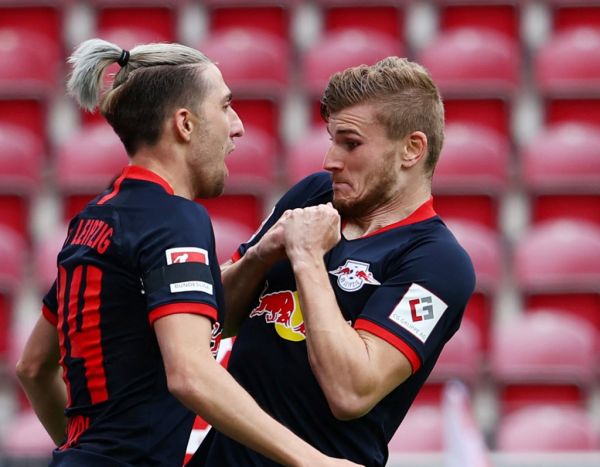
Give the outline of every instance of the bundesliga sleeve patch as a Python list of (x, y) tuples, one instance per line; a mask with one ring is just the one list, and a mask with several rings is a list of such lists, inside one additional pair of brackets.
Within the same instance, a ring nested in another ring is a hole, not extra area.
[(430, 291), (419, 285), (413, 283), (389, 316), (389, 319), (408, 331), (424, 343), (429, 337), (435, 326), (448, 307), (442, 300)]

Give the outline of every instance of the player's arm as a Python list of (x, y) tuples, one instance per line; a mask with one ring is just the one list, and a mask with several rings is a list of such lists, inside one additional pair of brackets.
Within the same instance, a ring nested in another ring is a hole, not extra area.
[[(286, 250), (294, 272), (306, 329), (307, 350), (311, 367), (327, 399), (333, 415), (342, 420), (357, 418), (365, 414), (386, 395), (411, 375), (413, 369), (408, 359), (392, 345), (368, 332), (354, 330), (344, 319), (331, 287), (323, 259), (324, 254), (340, 240), (339, 217), (331, 205), (292, 211), (285, 227)], [(309, 224), (311, 233), (310, 237), (304, 234)]]
[(266, 232), (254, 246), (250, 247), (238, 261), (234, 262), (230, 260), (221, 265), (221, 274), (225, 298), (225, 314), (224, 333), (225, 337), (236, 335), (242, 323), (247, 316), (251, 303), (256, 297), (264, 283), (266, 274), (275, 263), (285, 257), (285, 250), (283, 246), (283, 231), (280, 220)]
[(211, 322), (206, 316), (190, 314), (173, 314), (158, 319), (154, 325), (164, 362), (169, 391), (191, 410), (203, 417), (206, 421), (228, 436), (283, 465), (302, 466), (355, 465), (349, 462), (328, 458), (299, 438), (286, 428), (267, 415), (233, 378), (212, 356), (209, 346), (211, 327)]
[(16, 373), (25, 392), (34, 410), (42, 424), (53, 440), (58, 445), (64, 440), (66, 429), (66, 419), (64, 412), (67, 401), (66, 388), (60, 374), (58, 336), (56, 327), (49, 322), (44, 317), (40, 317), (37, 322), (27, 342), (24, 350), (16, 368)]

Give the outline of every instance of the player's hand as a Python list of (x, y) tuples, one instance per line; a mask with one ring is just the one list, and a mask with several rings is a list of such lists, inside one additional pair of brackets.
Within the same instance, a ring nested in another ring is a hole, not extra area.
[(323, 255), (339, 242), (341, 237), (340, 230), (340, 216), (330, 203), (286, 211), (281, 219), (284, 230), (284, 239), (287, 256), (292, 262), (294, 258), (311, 256), (322, 259)]
[(285, 212), (282, 217), (272, 226), (252, 249), (254, 250), (253, 254), (259, 261), (270, 267), (276, 262), (285, 258), (286, 254), (284, 244), (284, 230), (283, 223), (286, 216)]

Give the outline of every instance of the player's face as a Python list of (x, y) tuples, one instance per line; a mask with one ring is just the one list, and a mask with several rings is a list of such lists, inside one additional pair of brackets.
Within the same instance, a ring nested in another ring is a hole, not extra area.
[(211, 64), (202, 72), (203, 78), (207, 84), (207, 92), (200, 107), (199, 114), (200, 120), (198, 125), (199, 129), (195, 136), (193, 143), (192, 154), (189, 160), (190, 172), (194, 178), (194, 185), (196, 192), (196, 196), (205, 198), (217, 196), (222, 193), (228, 171), (224, 161), (225, 157), (235, 149), (233, 138), (242, 136), (244, 132), (243, 124), (231, 105), (231, 93), (217, 67)]
[(332, 173), (333, 187), (333, 204), (343, 216), (356, 218), (367, 216), (379, 207), (384, 207), (398, 195), (398, 185), (400, 170), (400, 145), (387, 137), (384, 126), (375, 119), (375, 108), (373, 104), (361, 104), (343, 110), (329, 117), (328, 128), (332, 142), (324, 161), (323, 168)]

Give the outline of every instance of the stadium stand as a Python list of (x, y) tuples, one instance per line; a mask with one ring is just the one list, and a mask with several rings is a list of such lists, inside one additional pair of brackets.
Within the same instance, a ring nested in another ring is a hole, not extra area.
[(596, 450), (600, 448), (599, 435), (598, 431), (589, 415), (581, 409), (570, 407), (543, 406), (539, 407), (529, 407), (507, 416), (501, 420), (498, 429), (497, 446), (499, 450), (513, 452), (529, 452), (550, 451), (555, 452)]
[(332, 74), (355, 64), (368, 63), (374, 63), (378, 60), (390, 55), (403, 55), (404, 49), (403, 43), (394, 40), (383, 34), (378, 34), (358, 29), (342, 29), (344, 30), (329, 33), (320, 38), (315, 45), (306, 52), (302, 60), (302, 85), (305, 91), (310, 108), (311, 121), (318, 124), (322, 122), (319, 111), (319, 104), (320, 96), (329, 78)]
[(507, 414), (531, 405), (567, 405), (581, 408), (585, 407), (596, 375), (596, 352), (599, 344), (598, 333), (591, 323), (560, 310), (531, 310), (513, 318), (496, 329), (490, 356), (491, 371), (496, 383), (501, 414)]
[(503, 261), (504, 255), (501, 239), (497, 232), (476, 223), (458, 219), (446, 218), (445, 221), (463, 247), (471, 257), (476, 275), (476, 289), (469, 302), (465, 311), (465, 319), (474, 323), (479, 331), (480, 341), (480, 351), (487, 352), (494, 318), (494, 308), (495, 296), (498, 291), (503, 272)]
[[(390, 445), (390, 467), (454, 465), (482, 467), (483, 461), (456, 461), (454, 448), (466, 441), (464, 431), (443, 446), (442, 386), (454, 378), (464, 381), (472, 393), (475, 414), (494, 453), (494, 465), (509, 467), (534, 464), (529, 457), (542, 450), (552, 453), (535, 464), (556, 467), (599, 465), (596, 457), (586, 462), (581, 452), (593, 450), (600, 457), (597, 356), (600, 321), (600, 105), (600, 0), (554, 0), (531, 2), (512, 0), (101, 0), (0, 0), (0, 257), (0, 368), (12, 369), (27, 334), (15, 331), (16, 322), (32, 323), (39, 315), (39, 302), (55, 275), (55, 256), (64, 238), (67, 220), (111, 181), (128, 161), (121, 144), (98, 114), (81, 114), (81, 121), (71, 122), (61, 107), (73, 30), (80, 39), (99, 35), (124, 47), (156, 40), (188, 40), (218, 62), (234, 95), (234, 107), (245, 124), (246, 134), (226, 161), (230, 172), (223, 197), (203, 201), (213, 219), (218, 258), (224, 262), (255, 231), (277, 195), (303, 176), (320, 169), (330, 141), (319, 114), (318, 101), (329, 75), (348, 66), (373, 62), (388, 55), (407, 55), (428, 66), (443, 91), (447, 123), (444, 150), (434, 178), (435, 206), (472, 257), (477, 273), (477, 290), (468, 307), (462, 327), (445, 348), (430, 379)], [(20, 391), (13, 388), (11, 405), (0, 400), (0, 465), (47, 465), (51, 445)], [(189, 456), (201, 438), (207, 423), (197, 422), (188, 450)], [(84, 10), (89, 22), (77, 23), (76, 9)], [(306, 114), (289, 105), (294, 98)], [(286, 124), (298, 132), (290, 138)], [(16, 385), (10, 377), (3, 384)]]
[(600, 125), (600, 57), (596, 52), (600, 46), (600, 31), (597, 27), (583, 27), (568, 29), (556, 32), (541, 48), (537, 53), (534, 60), (536, 82), (545, 104), (545, 123), (555, 123), (569, 121), (582, 121), (596, 125)]
[(433, 189), (436, 211), (445, 218), (458, 218), (480, 223), (495, 230), (499, 230), (499, 206), (508, 184), (508, 171), (511, 156), (508, 141), (495, 131), (473, 123), (450, 123), (446, 126), (444, 144), (433, 182)]
[(372, 0), (368, 2), (357, 0), (317, 0), (323, 16), (323, 31), (328, 32), (339, 31), (347, 29), (360, 29), (366, 32), (370, 31), (380, 34), (384, 34), (399, 42), (403, 42), (405, 37), (404, 23), (405, 19), (405, 1), (381, 0)]
[(10, 346), (11, 332), (14, 315), (16, 311), (15, 304), (16, 295), (24, 276), (25, 269), (25, 265), (29, 259), (29, 252), (23, 239), (11, 229), (0, 226), (0, 257), (3, 259), (0, 262), (0, 359), (6, 359), (6, 353)]
[(512, 0), (433, 0), (437, 5), (437, 10), (439, 17), (439, 30), (444, 31), (467, 27), (482, 28), (495, 31), (518, 41), (520, 37), (520, 2)]
[(515, 246), (513, 277), (523, 297), (525, 309), (546, 308), (558, 308), (587, 320), (600, 330), (600, 291), (598, 287), (600, 283), (600, 228), (596, 225), (584, 221), (566, 220), (557, 220), (542, 223), (531, 227)]
[(598, 150), (600, 146), (600, 129), (592, 124), (564, 123), (544, 127), (540, 133), (525, 147), (521, 154), (521, 172), (523, 186), (527, 189), (530, 203), (531, 221), (536, 223), (559, 218), (572, 218), (590, 221), (600, 225), (600, 154)]
[(39, 189), (41, 178), (42, 160), (44, 156), (41, 143), (35, 134), (22, 128), (7, 124), (0, 124), (0, 224), (11, 228), (20, 234), (25, 239), (30, 239), (29, 225), (31, 200)]
[(58, 151), (55, 166), (56, 171), (55, 175), (56, 183), (62, 197), (63, 215), (63, 220), (68, 221), (109, 184), (129, 162), (124, 148), (118, 137), (107, 123), (97, 123), (99, 124), (85, 126), (61, 145)]

